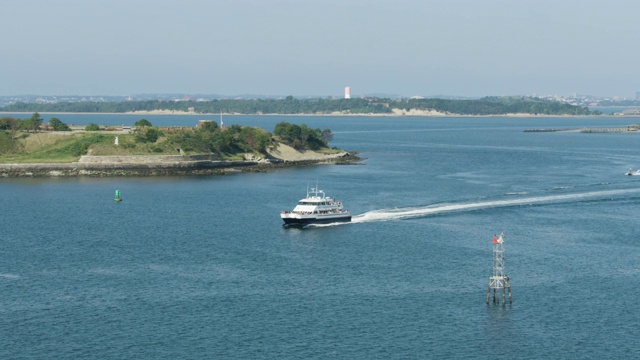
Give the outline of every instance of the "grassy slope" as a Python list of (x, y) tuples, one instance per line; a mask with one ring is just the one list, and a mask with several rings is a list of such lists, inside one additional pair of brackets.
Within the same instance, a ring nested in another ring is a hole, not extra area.
[[(53, 163), (78, 161), (80, 157), (88, 152), (94, 155), (138, 155), (169, 154), (174, 155), (178, 152), (168, 143), (161, 141), (155, 144), (138, 144), (134, 143), (133, 135), (128, 134), (104, 132), (66, 132), (36, 133), (24, 134), (19, 141), (23, 146), (23, 151), (18, 154), (0, 154), (0, 163)], [(119, 140), (119, 146), (113, 145), (116, 135)]]
[[(126, 134), (119, 132), (100, 131), (96, 132), (47, 132), (23, 134), (19, 141), (23, 146), (23, 151), (18, 154), (0, 154), (0, 163), (51, 163), (74, 162), (78, 161), (80, 156), (88, 154), (99, 156), (116, 155), (126, 156), (131, 155), (179, 155), (178, 151), (164, 138), (159, 139), (156, 143), (150, 144), (139, 143), (135, 142), (133, 134)], [(289, 160), (299, 159), (306, 156), (313, 157), (322, 154), (336, 154), (342, 150), (325, 148), (315, 152), (306, 151), (300, 152), (290, 149), (290, 153), (272, 154)], [(244, 159), (243, 154), (222, 154), (221, 159), (238, 161)], [(118, 136), (119, 146), (114, 145), (115, 136)]]

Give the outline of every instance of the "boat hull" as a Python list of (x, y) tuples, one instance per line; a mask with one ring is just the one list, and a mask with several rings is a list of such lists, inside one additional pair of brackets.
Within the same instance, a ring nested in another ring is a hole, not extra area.
[(351, 222), (351, 214), (346, 216), (322, 217), (282, 217), (285, 226), (303, 226), (313, 224), (325, 224), (345, 222)]

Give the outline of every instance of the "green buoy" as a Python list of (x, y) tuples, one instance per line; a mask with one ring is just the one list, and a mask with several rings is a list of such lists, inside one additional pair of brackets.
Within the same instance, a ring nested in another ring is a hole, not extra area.
[(115, 197), (114, 201), (117, 202), (121, 202), (122, 200), (120, 196), (120, 192), (121, 191), (117, 190), (115, 192)]

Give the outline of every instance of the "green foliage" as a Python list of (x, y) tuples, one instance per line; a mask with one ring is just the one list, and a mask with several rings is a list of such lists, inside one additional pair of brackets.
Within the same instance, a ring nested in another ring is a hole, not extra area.
[(10, 132), (6, 131), (0, 131), (0, 155), (12, 154), (19, 153), (23, 149), (23, 145), (16, 139), (12, 136)]
[(215, 131), (218, 127), (218, 124), (214, 121), (204, 121), (200, 123), (198, 127), (198, 130), (207, 132), (211, 132)]
[(202, 153), (211, 152), (207, 142), (207, 137), (211, 135), (208, 133), (197, 131), (187, 130), (183, 130), (171, 134), (168, 136), (168, 140), (180, 147), (184, 152), (191, 153)]
[(327, 143), (333, 140), (333, 134), (331, 130), (330, 129), (326, 129), (321, 132), (321, 136), (326, 142)]
[(271, 135), (266, 131), (262, 129), (250, 127), (243, 127), (238, 137), (241, 144), (245, 144), (247, 150), (251, 150), (262, 153), (264, 153), (271, 142)]
[(20, 120), (7, 116), (3, 116), (5, 117), (0, 118), (0, 130), (10, 130), (13, 128), (19, 128), (20, 124)]
[[(113, 134), (96, 133), (100, 128), (97, 124), (91, 123), (85, 127), (86, 132), (75, 133), (70, 136), (57, 136), (50, 134), (27, 134), (33, 129), (31, 120), (40, 117), (36, 114), (29, 119), (21, 120), (8, 117), (0, 118), (0, 162), (62, 162), (77, 161), (78, 156), (85, 155), (90, 148), (94, 155), (116, 155), (175, 154), (177, 149), (188, 154), (199, 153), (209, 153), (220, 159), (238, 159), (244, 153), (266, 154), (267, 149), (274, 145), (274, 137), (266, 130), (257, 127), (241, 126), (236, 124), (222, 128), (215, 122), (208, 122), (194, 128), (172, 127), (160, 129), (153, 126), (142, 126), (135, 128), (132, 134), (121, 134), (119, 147), (113, 145)], [(307, 149), (319, 150), (327, 147), (327, 143), (332, 137), (331, 130), (312, 129), (304, 125), (297, 125), (281, 122), (276, 127), (285, 142), (300, 150)], [(48, 126), (57, 131), (66, 131), (70, 128), (58, 118), (51, 118)], [(21, 126), (25, 131), (21, 136), (15, 136)], [(291, 97), (289, 101), (294, 102), (299, 101)], [(50, 139), (43, 142), (42, 139)]]
[(104, 143), (112, 138), (101, 134), (92, 134), (90, 135), (84, 136), (73, 139), (62, 146), (48, 149), (42, 154), (36, 154), (39, 156), (54, 157), (58, 157), (62, 158), (67, 157), (74, 157), (76, 158), (86, 154), (90, 146), (94, 144)]
[(91, 123), (90, 123), (85, 127), (85, 131), (99, 131), (100, 129), (100, 128), (97, 124)]
[[(322, 136), (324, 132), (319, 129), (314, 129), (308, 128), (306, 124), (298, 125), (285, 122), (281, 122), (275, 125), (274, 135), (278, 136), (282, 142), (299, 150), (308, 149), (317, 150), (324, 147), (327, 147), (327, 140)], [(330, 130), (326, 129), (329, 131), (325, 135), (329, 134)]]
[(149, 127), (146, 132), (145, 137), (147, 142), (153, 143), (157, 141), (162, 135), (162, 132), (156, 127)]
[(35, 112), (29, 120), (31, 126), (31, 130), (32, 130), (35, 132), (37, 132), (40, 128), (43, 122), (43, 118), (41, 118), (38, 112)]
[(71, 130), (68, 125), (64, 123), (60, 120), (59, 119), (54, 117), (50, 119), (49, 124), (53, 129), (55, 131), (71, 131)]
[(161, 131), (156, 127), (143, 126), (143, 127), (138, 128), (134, 131), (135, 135), (136, 141), (144, 143), (154, 143), (163, 135)]
[(23, 130), (37, 132), (39, 131), (43, 121), (38, 112), (34, 112), (30, 119), (23, 120), (21, 121), (20, 128)]
[(2, 130), (9, 131), (11, 138), (14, 139), (17, 137), (17, 133), (19, 129), (20, 131), (21, 125), (21, 120), (6, 116), (1, 118), (0, 119), (0, 130)]
[(167, 136), (168, 141), (178, 146), (184, 151), (188, 153), (216, 153), (222, 158), (236, 154), (249, 152), (264, 153), (271, 142), (271, 133), (259, 128), (236, 125), (232, 125), (224, 128), (217, 127), (206, 129), (198, 128), (194, 130), (190, 129), (176, 130)]
[(27, 119), (25, 120), (20, 120), (19, 129), (20, 130), (25, 131), (27, 132), (31, 130), (31, 124), (29, 120)]
[(80, 156), (85, 155), (91, 143), (87, 142), (74, 142), (69, 146), (63, 149), (64, 152), (68, 153), (73, 156)]
[(134, 126), (139, 127), (150, 127), (152, 126), (151, 122), (145, 119), (143, 119), (136, 121), (134, 124)]

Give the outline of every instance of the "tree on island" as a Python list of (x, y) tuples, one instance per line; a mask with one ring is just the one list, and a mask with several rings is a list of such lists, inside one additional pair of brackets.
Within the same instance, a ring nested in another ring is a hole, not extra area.
[[(275, 125), (274, 135), (278, 136), (282, 142), (293, 147), (298, 150), (306, 149), (317, 150), (323, 147), (328, 147), (328, 140), (323, 137), (323, 132), (319, 129), (311, 129), (306, 124), (298, 125), (285, 122), (281, 122)], [(325, 129), (324, 135), (330, 138), (332, 137), (330, 129)]]
[(321, 136), (327, 143), (333, 140), (333, 135), (331, 130), (330, 129), (326, 129), (321, 132)]
[(149, 127), (153, 126), (150, 121), (149, 121), (145, 119), (142, 119), (135, 122), (134, 126), (139, 127)]
[(16, 138), (18, 131), (21, 127), (21, 120), (6, 116), (1, 118), (0, 119), (0, 130), (3, 130), (10, 131), (11, 138), (14, 139)]
[(258, 127), (241, 126), (236, 124), (222, 128), (212, 121), (202, 122), (194, 129), (167, 129), (167, 141), (174, 144), (185, 152), (190, 153), (210, 153), (217, 154), (221, 159), (238, 154), (249, 153), (254, 153), (265, 154), (268, 147), (272, 145), (272, 135), (267, 131)]
[(208, 132), (212, 132), (218, 129), (218, 124), (214, 121), (202, 121), (198, 126), (198, 130), (201, 131)]
[(157, 127), (149, 126), (143, 126), (134, 130), (135, 136), (136, 141), (144, 143), (155, 143), (163, 134)]
[(29, 131), (38, 132), (43, 122), (43, 120), (40, 116), (38, 112), (35, 112), (31, 117), (22, 123), (24, 128)]
[(98, 125), (94, 123), (90, 123), (85, 127), (85, 131), (99, 131), (100, 129)]
[(49, 120), (49, 125), (52, 127), (54, 131), (71, 131), (71, 130), (67, 124), (58, 119), (59, 118), (54, 117)]

